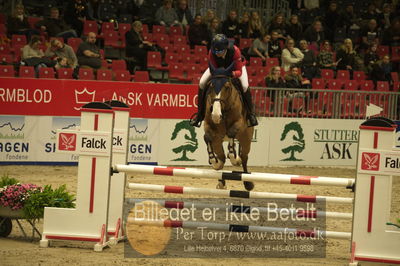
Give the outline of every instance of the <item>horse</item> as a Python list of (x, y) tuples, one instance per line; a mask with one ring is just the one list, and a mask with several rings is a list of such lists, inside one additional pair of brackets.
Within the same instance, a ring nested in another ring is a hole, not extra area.
[[(247, 165), (254, 128), (247, 125), (247, 112), (242, 99), (240, 90), (234, 84), (231, 75), (234, 64), (233, 62), (228, 68), (215, 68), (210, 64), (211, 77), (206, 86), (206, 105), (204, 121), (204, 140), (207, 146), (207, 150), (209, 159), (209, 164), (216, 170), (222, 169), (225, 163), (226, 157), (224, 152), (223, 141), (228, 140), (228, 157), (232, 165), (237, 166), (242, 165), (243, 173), (248, 173)], [(253, 189), (255, 185), (251, 182), (243, 181), (245, 188), (249, 191)], [(226, 188), (225, 180), (221, 179), (216, 187), (221, 189)], [(235, 138), (239, 143), (239, 153), (235, 148)]]

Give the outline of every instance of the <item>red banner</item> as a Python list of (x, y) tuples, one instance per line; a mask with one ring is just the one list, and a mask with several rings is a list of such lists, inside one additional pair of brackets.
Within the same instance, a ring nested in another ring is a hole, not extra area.
[(109, 100), (118, 100), (124, 102), (131, 107), (131, 117), (144, 118), (163, 118), (188, 119), (196, 111), (197, 103), (197, 86), (193, 85), (146, 83), (118, 82), (45, 79), (5, 78), (0, 78), (0, 115), (37, 115), (60, 116), (80, 116), (79, 110), (85, 103), (96, 101), (101, 102)]

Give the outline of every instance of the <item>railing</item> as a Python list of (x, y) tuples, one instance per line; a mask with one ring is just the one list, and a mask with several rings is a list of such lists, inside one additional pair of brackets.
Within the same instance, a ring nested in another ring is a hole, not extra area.
[(289, 2), (285, 0), (222, 0), (217, 1), (215, 0), (197, 0), (195, 1), (189, 1), (189, 7), (194, 15), (195, 14), (199, 13), (204, 15), (208, 9), (212, 9), (216, 11), (215, 13), (221, 20), (225, 20), (228, 14), (231, 9), (237, 9), (239, 18), (243, 12), (258, 11), (260, 16), (264, 20), (265, 23), (269, 22), (276, 13), (281, 12), (287, 16), (289, 11)]
[(252, 88), (252, 94), (257, 116), (276, 117), (295, 117), (345, 119), (366, 119), (366, 106), (370, 103), (378, 106), (383, 109), (381, 115), (392, 120), (400, 120), (400, 92), (370, 91), (357, 91), (302, 89), (259, 88)]

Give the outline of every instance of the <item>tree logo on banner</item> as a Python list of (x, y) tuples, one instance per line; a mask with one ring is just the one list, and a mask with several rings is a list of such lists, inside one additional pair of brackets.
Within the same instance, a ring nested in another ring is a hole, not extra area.
[(189, 121), (185, 120), (176, 124), (173, 132), (171, 138), (178, 146), (172, 149), (173, 153), (180, 154), (181, 152), (181, 157), (171, 161), (196, 161), (187, 157), (187, 153), (190, 152), (192, 153), (198, 149), (197, 135), (195, 131), (194, 127), (190, 126)]
[(303, 161), (303, 159), (299, 159), (295, 157), (295, 152), (301, 153), (305, 148), (305, 143), (303, 130), (301, 126), (298, 122), (293, 122), (286, 124), (282, 133), (280, 141), (285, 141), (286, 145), (287, 144), (285, 148), (282, 149), (282, 152), (286, 154), (290, 154), (290, 157), (280, 160), (283, 161)]

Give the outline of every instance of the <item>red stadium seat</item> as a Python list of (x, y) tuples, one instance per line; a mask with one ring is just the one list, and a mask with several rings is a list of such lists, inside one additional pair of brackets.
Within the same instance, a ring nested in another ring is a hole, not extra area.
[(43, 20), (41, 19), (43, 18), (39, 17), (28, 16), (27, 19), (30, 26), (30, 28), (34, 29), (35, 27), (36, 29), (35, 25), (38, 21)]
[(150, 68), (160, 68), (161, 66), (161, 53), (159, 52), (154, 52), (152, 51), (147, 53), (147, 66)]
[(263, 63), (261, 58), (259, 57), (250, 57), (249, 64), (251, 66), (262, 66)]
[(118, 81), (129, 81), (131, 80), (131, 76), (128, 70), (116, 70), (114, 71), (115, 75), (115, 80)]
[(375, 86), (374, 85), (373, 81), (371, 80), (362, 80), (364, 81), (360, 81), (360, 90), (365, 91), (373, 91)]
[(96, 21), (92, 20), (84, 20), (83, 33), (83, 35), (88, 35), (89, 32), (95, 32), (93, 33), (98, 34), (98, 26)]
[(274, 57), (270, 58), (267, 58), (266, 61), (266, 65), (271, 67), (274, 66), (279, 66), (279, 59)]
[(127, 70), (127, 66), (125, 60), (113, 60), (111, 64), (111, 68), (113, 71), (122, 70)]
[(182, 61), (182, 56), (179, 54), (171, 52), (167, 52), (165, 56), (165, 62), (168, 64), (174, 63), (178, 63)]
[(154, 25), (152, 29), (152, 33), (155, 34), (155, 33), (160, 34), (166, 34), (166, 27), (161, 25)]
[(334, 77), (334, 71), (331, 69), (321, 69), (321, 77), (325, 79), (333, 79)]
[(27, 39), (25, 35), (21, 35), (13, 34), (11, 39), (11, 43), (12, 47), (19, 46), (23, 46), (27, 44)]
[(0, 62), (3, 64), (12, 64), (13, 62), (13, 56), (10, 54), (1, 54), (0, 52)]
[(171, 37), (172, 38), (172, 42), (174, 46), (179, 45), (186, 45), (188, 43), (187, 40), (186, 36), (180, 35), (176, 35)]
[(165, 34), (158, 33), (156, 34), (153, 33), (153, 41), (157, 43), (158, 45), (162, 47), (163, 46), (170, 43), (170, 40), (169, 35)]
[(356, 80), (360, 81), (361, 80), (366, 80), (367, 76), (366, 78), (366, 75), (364, 71), (354, 71), (353, 74), (353, 79)]
[(242, 49), (250, 47), (252, 44), (252, 39), (246, 38), (241, 38), (239, 44), (239, 48)]
[(10, 54), (11, 52), (10, 46), (7, 44), (0, 44), (0, 54)]
[(377, 81), (377, 85), (376, 87), (377, 91), (388, 91), (390, 90), (389, 83), (390, 82), (384, 81)]
[(322, 79), (314, 78), (312, 81), (312, 89), (325, 89), (325, 83), (324, 79)]
[(39, 78), (41, 78), (54, 79), (55, 77), (55, 73), (53, 68), (49, 67), (41, 67), (39, 70)]
[(101, 26), (101, 33), (105, 33), (109, 31), (115, 31), (114, 27), (114, 23), (112, 22), (103, 22)]
[(14, 69), (12, 65), (0, 65), (0, 77), (13, 77), (15, 76)]
[(35, 71), (33, 66), (20, 66), (19, 73), (19, 77), (24, 78), (35, 78), (36, 74), (35, 76)]
[(79, 71), (79, 79), (84, 80), (94, 80), (94, 76), (93, 69), (89, 68), (80, 68)]
[(341, 90), (343, 85), (343, 81), (342, 80), (334, 79), (329, 79), (327, 85), (328, 83), (328, 90)]
[(183, 31), (181, 26), (171, 26), (170, 29), (170, 35), (182, 35), (183, 37)]
[(193, 80), (197, 75), (201, 74), (201, 69), (200, 65), (196, 64), (189, 64), (188, 66), (187, 64), (186, 70), (187, 76), (186, 76), (188, 80)]
[(57, 70), (57, 75), (58, 79), (73, 79), (73, 69), (71, 68), (61, 68)]
[(336, 78), (339, 79), (346, 80), (350, 80), (350, 74), (348, 70), (339, 70), (338, 69)]
[(389, 46), (379, 45), (377, 51), (377, 52), (380, 58), (381, 57), (382, 57), (386, 55), (389, 55)]
[(168, 80), (174, 79), (172, 80), (182, 80), (185, 78), (184, 75), (184, 71), (183, 64), (181, 63), (171, 63), (173, 64), (169, 64), (168, 69), (169, 71)]
[(111, 70), (105, 69), (100, 69), (98, 70), (97, 71), (97, 80), (102, 80), (111, 81), (113, 78), (113, 72)]
[(357, 81), (353, 80), (345, 80), (344, 83), (344, 89), (346, 90), (355, 91), (359, 89), (359, 83)]
[(118, 29), (118, 33), (119, 31), (120, 36), (125, 36), (125, 33), (131, 30), (131, 24), (127, 23), (120, 23)]
[(82, 39), (80, 38), (68, 38), (67, 42), (68, 46), (69, 44), (73, 49), (76, 54), (78, 48), (80, 44), (81, 42), (82, 44)]
[(134, 75), (134, 81), (137, 82), (148, 82), (149, 80), (149, 73), (146, 71), (136, 71)]
[(202, 45), (195, 45), (194, 49), (194, 53), (197, 55), (202, 56), (206, 56), (208, 52), (207, 47)]
[(391, 77), (393, 81), (394, 82), (398, 82), (399, 81), (399, 77), (398, 72), (391, 72)]
[(174, 49), (176, 53), (185, 54), (190, 53), (190, 46), (186, 44), (187, 45), (176, 45), (175, 44)]

